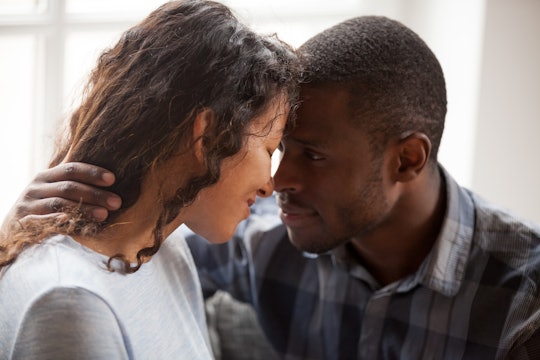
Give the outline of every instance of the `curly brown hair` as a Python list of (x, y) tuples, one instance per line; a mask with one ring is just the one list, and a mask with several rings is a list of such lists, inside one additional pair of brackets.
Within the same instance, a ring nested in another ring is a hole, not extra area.
[(114, 222), (118, 215), (134, 204), (140, 196), (142, 180), (153, 166), (170, 158), (178, 151), (178, 144), (192, 140), (194, 119), (199, 112), (211, 109), (214, 120), (206, 127), (202, 140), (206, 168), (204, 174), (191, 176), (186, 186), (179, 189), (173, 199), (159, 199), (162, 203), (162, 210), (154, 230), (154, 244), (137, 252), (137, 264), (132, 266), (121, 253), (112, 257), (124, 261), (126, 272), (136, 272), (144, 260), (157, 252), (163, 240), (162, 228), (174, 219), (181, 209), (191, 203), (202, 188), (212, 185), (219, 180), (221, 162), (240, 151), (247, 137), (247, 129), (252, 121), (267, 110), (272, 102), (284, 94), (290, 108), (296, 106), (299, 68), (295, 52), (275, 36), (260, 36), (240, 23), (226, 6), (213, 1), (187, 0), (168, 2), (154, 11), (144, 20), (124, 33), (116, 45), (102, 54), (86, 85), (82, 103), (70, 118), (68, 136), (57, 149), (50, 166), (54, 166), (64, 161), (79, 161), (107, 168), (116, 174), (117, 182), (109, 189), (123, 198), (122, 208), (111, 213), (107, 222), (98, 223), (80, 216), (77, 210), (69, 210), (68, 221), (44, 219), (33, 220), (22, 226), (17, 223), (10, 224), (10, 229), (0, 245), (0, 268), (13, 263), (22, 250), (58, 233), (70, 235), (91, 234)]

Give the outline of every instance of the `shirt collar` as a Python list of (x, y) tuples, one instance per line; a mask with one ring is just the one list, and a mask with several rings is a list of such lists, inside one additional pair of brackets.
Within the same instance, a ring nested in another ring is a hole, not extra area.
[(453, 296), (458, 292), (464, 277), (473, 236), (474, 218), (474, 205), (469, 193), (458, 185), (442, 166), (440, 166), (441, 175), (446, 184), (447, 202), (447, 208), (441, 231), (432, 250), (417, 273), (418, 279), (423, 285), (446, 296)]

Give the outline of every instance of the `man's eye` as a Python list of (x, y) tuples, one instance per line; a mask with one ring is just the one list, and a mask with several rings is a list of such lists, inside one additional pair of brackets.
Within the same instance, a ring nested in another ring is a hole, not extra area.
[(316, 153), (310, 151), (306, 151), (305, 154), (309, 159), (313, 161), (317, 161), (324, 160), (324, 157)]

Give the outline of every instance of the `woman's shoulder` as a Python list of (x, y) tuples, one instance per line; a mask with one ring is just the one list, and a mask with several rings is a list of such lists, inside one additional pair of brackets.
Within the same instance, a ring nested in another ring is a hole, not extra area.
[(32, 245), (21, 252), (13, 263), (2, 270), (0, 284), (4, 284), (14, 279), (19, 280), (32, 274), (41, 278), (42, 281), (46, 277), (50, 277), (56, 273), (55, 268), (58, 263), (59, 252), (58, 249), (62, 249), (61, 244), (65, 242), (66, 236), (57, 235), (45, 240), (41, 243)]
[[(8, 325), (16, 336), (10, 340), (9, 348), (12, 348), (12, 354), (18, 358), (32, 358), (41, 353), (56, 354), (62, 358), (69, 358), (91, 354), (100, 358), (97, 354), (107, 354), (112, 357), (122, 354), (127, 358), (126, 350), (123, 341), (123, 330), (116, 318), (115, 314), (107, 302), (96, 294), (84, 288), (65, 286), (53, 286), (36, 295), (22, 308), (12, 315), (12, 321)], [(84, 337), (84, 342), (79, 341)]]
[(197, 270), (190, 250), (183, 235), (178, 232), (173, 232), (162, 244), (159, 250), (152, 260), (153, 265), (163, 270), (162, 278), (165, 278), (173, 284), (181, 283), (183, 289), (192, 288), (199, 288), (200, 286)]
[(175, 231), (168, 237), (162, 243), (158, 252), (154, 257), (175, 266), (186, 266), (184, 265), (191, 266), (193, 261), (191, 253), (185, 239), (184, 234), (178, 231)]
[[(0, 329), (6, 330), (6, 337), (0, 337), (0, 348), (11, 348), (19, 345), (23, 346), (19, 350), (24, 352), (25, 344), (37, 339), (42, 339), (49, 335), (56, 337), (66, 324), (74, 319), (80, 319), (84, 316), (94, 319), (94, 314), (102, 314), (102, 324), (112, 319), (111, 311), (105, 300), (85, 285), (86, 279), (92, 279), (92, 273), (84, 269), (87, 261), (74, 240), (65, 236), (55, 236), (46, 240), (42, 244), (33, 246), (23, 251), (12, 265), (4, 269), (0, 277), (0, 306), (3, 310), (3, 315), (0, 320)], [(48, 328), (45, 334), (33, 337), (28, 335), (41, 333), (43, 329), (39, 329), (40, 323), (44, 326), (58, 326), (54, 328)], [(55, 322), (40, 321), (54, 315)], [(39, 340), (40, 344), (34, 344), (38, 348), (43, 345), (47, 345), (47, 341), (43, 342)], [(23, 338), (15, 339), (16, 334), (22, 334)], [(73, 324), (66, 328), (73, 330)], [(80, 278), (75, 283), (73, 278)]]
[(23, 251), (13, 264), (3, 269), (0, 275), (0, 303), (14, 301), (23, 303), (31, 300), (38, 294), (45, 293), (51, 289), (66, 286), (79, 286), (83, 287), (86, 280), (91, 279), (96, 265), (92, 265), (87, 257), (74, 240), (66, 236), (58, 235), (46, 240), (41, 244), (33, 246)]

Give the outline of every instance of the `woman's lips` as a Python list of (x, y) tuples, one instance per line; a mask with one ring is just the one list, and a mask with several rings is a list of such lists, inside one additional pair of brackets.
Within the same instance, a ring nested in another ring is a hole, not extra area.
[(251, 213), (251, 209), (250, 211), (251, 206), (255, 203), (255, 199), (251, 198), (246, 201), (246, 210), (243, 219), (247, 219), (250, 215)]

